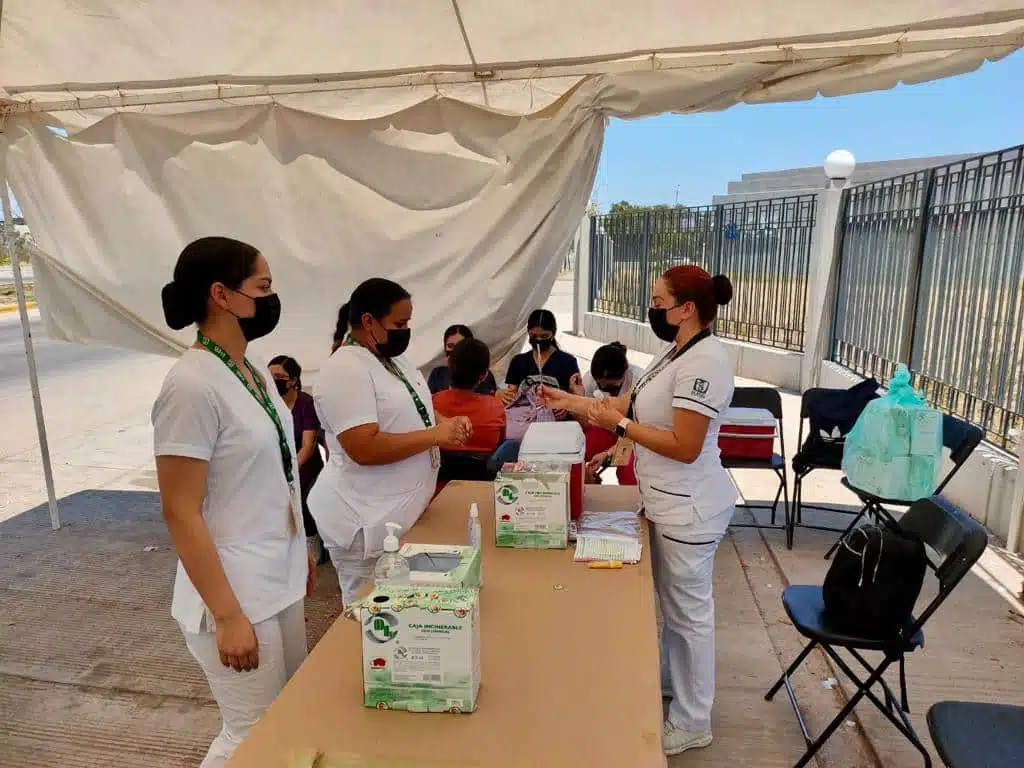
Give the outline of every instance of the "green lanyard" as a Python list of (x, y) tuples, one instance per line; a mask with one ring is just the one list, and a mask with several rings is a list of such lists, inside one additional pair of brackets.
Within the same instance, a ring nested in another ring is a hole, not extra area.
[[(431, 429), (433, 426), (429, 412), (419, 395), (413, 386), (408, 380), (401, 370), (394, 362), (378, 357), (382, 364), (390, 373), (398, 378), (404, 385), (408, 391), (415, 407), (426, 429)], [(350, 335), (346, 340), (345, 344), (348, 346), (363, 346)]]
[(292, 455), (283, 426), (278, 413), (263, 384), (262, 379), (246, 358), (244, 363), (252, 375), (256, 385), (255, 391), (250, 385), (236, 364), (220, 345), (200, 332), (197, 339), (200, 344), (223, 362), (227, 367), (239, 380), (265, 411), (272, 421), (277, 431), (282, 462), (286, 479), (290, 485), (294, 482)]

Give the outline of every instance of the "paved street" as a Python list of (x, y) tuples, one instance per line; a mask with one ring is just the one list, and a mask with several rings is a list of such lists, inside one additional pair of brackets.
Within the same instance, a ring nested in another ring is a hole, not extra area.
[[(14, 284), (13, 269), (11, 266), (0, 266), (0, 286)], [(25, 281), (31, 282), (33, 278), (33, 273), (31, 265), (22, 265), (22, 276)]]
[[(52, 341), (46, 338), (37, 312), (30, 313), (58, 498), (88, 488), (133, 487), (140, 473), (148, 472), (152, 464), (149, 407), (172, 360), (103, 347), (89, 347)], [(26, 362), (18, 313), (0, 314), (0, 507), (0, 520), (45, 502), (46, 497)]]
[[(172, 359), (117, 349), (55, 342), (47, 338), (36, 310), (30, 314), (58, 499), (85, 489), (129, 489), (152, 486), (152, 444), (149, 410)], [(45, 502), (46, 496), (18, 312), (0, 314), (0, 521)], [(556, 313), (561, 331), (571, 328), (572, 280), (558, 280), (547, 305)], [(585, 340), (566, 339), (583, 364), (596, 344)]]

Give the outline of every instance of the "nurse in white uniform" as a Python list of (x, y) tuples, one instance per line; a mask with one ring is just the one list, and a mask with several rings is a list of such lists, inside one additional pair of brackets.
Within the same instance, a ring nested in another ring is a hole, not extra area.
[(223, 726), (202, 763), (203, 768), (221, 767), (307, 656), (303, 595), (311, 594), (315, 569), (308, 557), (302, 522), (295, 446), (290, 411), (277, 393), (266, 365), (246, 350), (248, 342), (272, 332), (281, 312), (266, 260), (254, 247), (229, 238), (211, 237), (195, 241), (184, 249), (162, 296), (166, 322), (175, 331), (197, 323), (197, 341), (170, 370), (152, 410), (156, 462), (162, 509), (179, 560), (171, 609), (182, 630), (188, 649), (202, 667), (223, 718)]
[(715, 553), (733, 515), (737, 492), (719, 457), (718, 438), (720, 421), (731, 401), (734, 388), (733, 367), (727, 349), (709, 330), (719, 307), (732, 299), (732, 285), (725, 276), (712, 277), (701, 268), (689, 265), (670, 268), (655, 285), (649, 319), (653, 332), (670, 346), (652, 362), (630, 393), (598, 400), (545, 390), (544, 396), (551, 405), (574, 411), (634, 442), (640, 493), (650, 528), (653, 572), (663, 619), (661, 663), (663, 686), (673, 696), (663, 730), (663, 746), (668, 756), (710, 745), (715, 678), (714, 603), (711, 589)]
[(413, 309), (410, 294), (398, 284), (380, 277), (360, 283), (340, 312), (335, 337), (343, 340), (317, 375), (313, 398), (328, 442), (329, 460), (308, 497), (308, 506), (337, 571), (344, 605), (348, 606), (372, 580), (374, 564), (382, 549), (387, 521), (401, 525), (404, 533), (419, 519), (434, 494), (442, 446), (457, 448), (472, 434), (468, 418), (438, 419), (433, 410), (431, 393), (420, 371), (404, 356), (410, 340), (410, 322)]

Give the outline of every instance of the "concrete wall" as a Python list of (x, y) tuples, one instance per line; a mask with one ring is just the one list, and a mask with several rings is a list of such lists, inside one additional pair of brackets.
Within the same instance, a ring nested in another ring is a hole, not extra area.
[[(1008, 537), (1018, 464), (1016, 458), (984, 442), (960, 470), (945, 491), (946, 496), (1005, 541)], [(863, 380), (860, 376), (834, 362), (825, 362), (822, 366), (820, 386), (828, 388), (847, 388)], [(952, 466), (948, 458), (944, 472), (948, 472)]]
[[(737, 376), (761, 380), (784, 389), (799, 391), (802, 354), (751, 344), (723, 339), (732, 354)], [(648, 324), (599, 313), (585, 312), (583, 319), (582, 335), (591, 339), (599, 339), (606, 342), (616, 340), (622, 343), (629, 349), (652, 354), (659, 353), (666, 345), (655, 337)]]

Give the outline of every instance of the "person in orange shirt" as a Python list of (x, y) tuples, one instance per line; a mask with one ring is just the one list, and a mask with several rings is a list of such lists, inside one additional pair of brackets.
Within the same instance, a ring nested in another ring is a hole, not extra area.
[(493, 395), (479, 394), (473, 390), (489, 376), (490, 354), (487, 345), (478, 339), (465, 338), (453, 348), (450, 359), (451, 387), (433, 395), (434, 412), (448, 418), (460, 416), (468, 417), (473, 426), (471, 438), (458, 450), (469, 453), (491, 454), (505, 437), (505, 410), (501, 402)]

